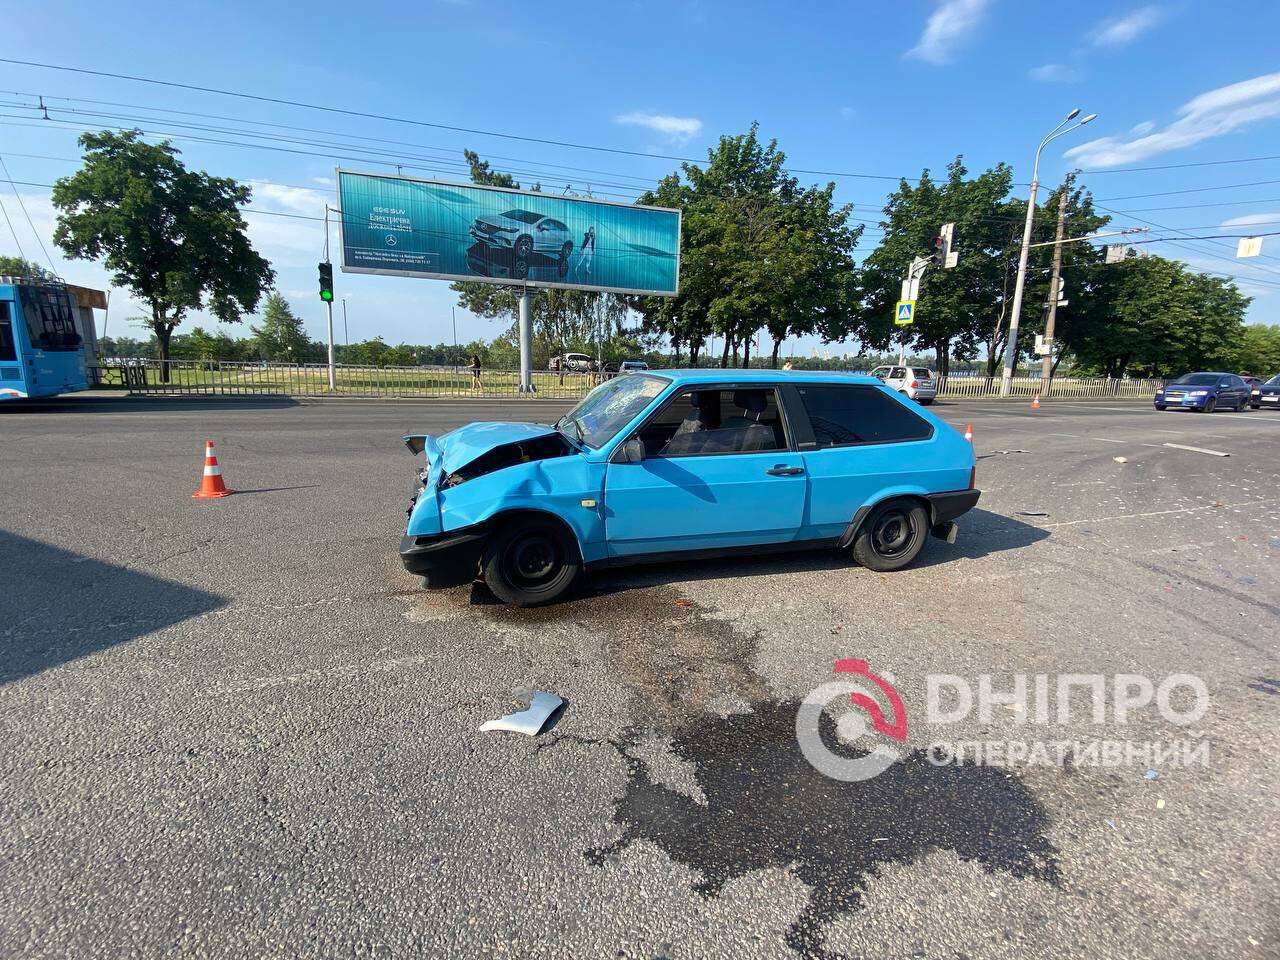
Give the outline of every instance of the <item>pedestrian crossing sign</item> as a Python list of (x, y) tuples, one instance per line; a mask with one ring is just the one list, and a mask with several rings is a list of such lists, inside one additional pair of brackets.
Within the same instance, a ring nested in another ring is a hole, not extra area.
[(904, 326), (913, 324), (915, 300), (901, 300), (897, 302), (895, 309), (895, 325)]

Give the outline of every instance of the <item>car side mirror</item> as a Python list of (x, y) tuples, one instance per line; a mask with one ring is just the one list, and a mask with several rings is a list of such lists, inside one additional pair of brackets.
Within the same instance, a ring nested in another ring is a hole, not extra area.
[(616, 463), (639, 464), (645, 459), (645, 450), (643, 442), (637, 437), (633, 437), (623, 442), (618, 450), (618, 456), (614, 458)]

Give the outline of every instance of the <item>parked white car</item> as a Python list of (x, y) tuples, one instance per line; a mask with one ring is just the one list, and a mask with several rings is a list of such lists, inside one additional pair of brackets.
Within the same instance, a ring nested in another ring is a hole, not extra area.
[(548, 367), (549, 371), (561, 371), (586, 372), (592, 369), (593, 365), (592, 359), (588, 354), (571, 352), (563, 355), (552, 357), (549, 362)]
[(882, 366), (871, 371), (871, 375), (881, 380), (889, 387), (909, 397), (922, 405), (931, 405), (937, 395), (937, 379), (933, 372), (927, 369), (904, 366)]

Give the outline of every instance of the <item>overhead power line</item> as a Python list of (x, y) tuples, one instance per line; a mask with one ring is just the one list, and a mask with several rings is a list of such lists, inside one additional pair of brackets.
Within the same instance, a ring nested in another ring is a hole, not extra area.
[[(57, 274), (57, 269), (52, 260), (40, 234), (35, 227), (24, 201), (8, 169), (4, 156), (0, 154), (0, 166), (3, 170), (5, 176), (11, 187), (25, 218), (43, 253), (53, 273)], [(17, 243), (17, 237), (15, 233), (15, 243)], [(10, 222), (10, 229), (13, 229)]]
[(1117, 202), (1126, 200), (1139, 199), (1203, 192), (1278, 184), (1280, 180), (1264, 180), (1243, 183), (1185, 189), (1119, 197), (1103, 198), (1094, 202)]
[[(594, 144), (587, 144), (466, 127), (325, 105), (232, 90), (84, 68), (0, 57), (0, 63), (4, 63), (161, 86), (342, 115), (444, 130), (478, 136), (486, 136), (516, 141), (650, 159), (662, 159), (679, 162), (702, 163), (706, 160), (673, 155), (652, 153)], [(820, 176), (897, 181), (899, 176), (795, 168), (789, 167), (788, 172)]]

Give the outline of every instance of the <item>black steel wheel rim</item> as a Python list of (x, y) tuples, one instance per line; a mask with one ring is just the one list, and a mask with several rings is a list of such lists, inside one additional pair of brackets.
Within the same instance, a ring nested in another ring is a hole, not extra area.
[(513, 585), (526, 589), (544, 586), (556, 576), (562, 565), (558, 545), (552, 537), (542, 532), (536, 532), (523, 535), (513, 540), (505, 552), (504, 561), (505, 572)]
[(909, 510), (894, 508), (885, 511), (877, 517), (872, 533), (872, 544), (877, 554), (887, 559), (894, 559), (905, 554), (912, 544), (915, 534), (914, 525)]

